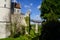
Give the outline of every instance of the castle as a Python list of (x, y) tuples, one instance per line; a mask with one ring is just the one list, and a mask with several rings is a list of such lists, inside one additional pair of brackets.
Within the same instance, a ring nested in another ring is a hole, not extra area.
[[(21, 10), (21, 5), (19, 3), (13, 2), (12, 4), (11, 0), (0, 0), (0, 38), (5, 38), (9, 36), (10, 36), (11, 32), (12, 29), (14, 33), (14, 31), (16, 29), (17, 32), (17, 30), (20, 31), (17, 29), (21, 29), (20, 25), (21, 26), (22, 25), (27, 26), (27, 24), (25, 20), (25, 17), (28, 16), (29, 17), (30, 12), (28, 11), (25, 15), (21, 12), (20, 8)], [(14, 29), (14, 26), (16, 26), (16, 28)], [(26, 32), (25, 30), (26, 34), (28, 34), (27, 31)]]

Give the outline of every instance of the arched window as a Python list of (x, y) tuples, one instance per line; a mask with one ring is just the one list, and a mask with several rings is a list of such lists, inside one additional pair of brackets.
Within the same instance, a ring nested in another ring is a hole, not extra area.
[(6, 0), (5, 1), (6, 3)]
[(14, 9), (14, 12), (16, 12), (16, 9)]
[[(4, 6), (6, 9), (6, 5), (5, 3)], [(6, 0), (5, 1), (6, 4)]]
[(19, 12), (19, 10), (16, 11)]
[(4, 4), (4, 8), (6, 8), (6, 4)]

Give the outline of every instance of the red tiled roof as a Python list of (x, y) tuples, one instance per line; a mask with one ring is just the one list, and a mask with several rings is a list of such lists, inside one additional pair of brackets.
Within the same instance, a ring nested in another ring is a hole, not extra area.
[(21, 9), (21, 8), (20, 4), (17, 3), (15, 7), (19, 9)]
[(21, 5), (18, 3), (12, 3), (12, 7), (13, 6), (16, 8), (21, 9)]

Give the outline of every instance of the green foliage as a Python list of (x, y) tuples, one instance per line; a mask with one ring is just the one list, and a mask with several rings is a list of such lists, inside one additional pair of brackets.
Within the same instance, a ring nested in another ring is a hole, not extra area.
[(10, 37), (14, 37), (14, 36), (16, 32), (16, 27), (17, 23), (12, 24), (11, 22), (11, 33)]
[(4, 39), (0, 39), (1, 40), (14, 40), (14, 38), (6, 38)]
[[(40, 38), (40, 40), (50, 40), (59, 39), (60, 40), (60, 29), (59, 31), (60, 27), (60, 21), (47, 21), (46, 23), (45, 21), (43, 25), (42, 23), (42, 30)], [(43, 35), (44, 35), (44, 36), (43, 37)]]
[[(15, 38), (21, 36), (19, 35), (24, 35), (25, 31), (25, 26), (21, 25), (20, 25), (18, 30), (15, 22), (14, 24), (10, 25), (12, 26), (11, 31), (11, 35), (9, 36)], [(20, 28), (21, 28), (21, 29), (20, 30)]]
[(42, 26), (40, 24), (38, 27), (38, 35), (41, 35)]
[(34, 30), (30, 30), (30, 35), (32, 38), (36, 36)]
[[(42, 23), (42, 29), (41, 33), (40, 40), (58, 40), (59, 39), (60, 40), (60, 33), (59, 35), (60, 31), (57, 29), (60, 29), (60, 23), (58, 19), (60, 19), (60, 0), (56, 1), (58, 0), (43, 0), (41, 7), (41, 16), (44, 20), (45, 19)], [(46, 21), (45, 22), (45, 20), (46, 20)], [(58, 38), (58, 36), (59, 36), (59, 37)]]
[(35, 24), (31, 24), (32, 27), (35, 27)]
[(27, 35), (21, 35), (20, 37), (16, 38), (10, 38), (0, 39), (1, 40), (32, 40), (30, 39), (32, 38)]
[[(32, 29), (30, 30), (30, 34), (26, 35), (20, 35), (20, 36), (16, 38), (11, 38), (13, 37), (9, 38), (1, 39), (0, 40), (37, 40), (39, 35), (35, 33), (35, 31), (36, 30)], [(39, 33), (41, 30), (41, 26), (38, 27), (40, 28), (39, 31), (40, 29)], [(35, 27), (35, 26), (34, 25), (34, 27)]]
[(58, 20), (56, 19), (60, 18), (60, 0), (56, 1), (58, 0), (43, 0), (41, 7), (41, 17), (44, 19), (46, 19), (50, 21), (51, 20)]
[(27, 16), (26, 15), (25, 20), (27, 24), (26, 29), (29, 34), (30, 28), (30, 19), (29, 18), (31, 17)]
[(25, 20), (28, 26), (29, 26), (29, 16), (25, 17)]

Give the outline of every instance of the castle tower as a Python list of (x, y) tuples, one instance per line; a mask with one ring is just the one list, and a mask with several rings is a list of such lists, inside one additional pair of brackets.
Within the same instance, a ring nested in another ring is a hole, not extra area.
[(10, 12), (11, 4), (11, 0), (0, 0), (0, 38), (5, 38), (9, 36), (10, 34), (9, 28), (10, 20)]
[(20, 9), (20, 4), (18, 3), (17, 2), (14, 8), (14, 14), (16, 14), (19, 13), (17, 14), (22, 13), (20, 11), (21, 7)]
[(21, 6), (19, 2), (18, 4), (16, 0), (15, 0), (12, 2), (12, 6), (11, 9), (13, 14), (20, 14), (21, 12)]

